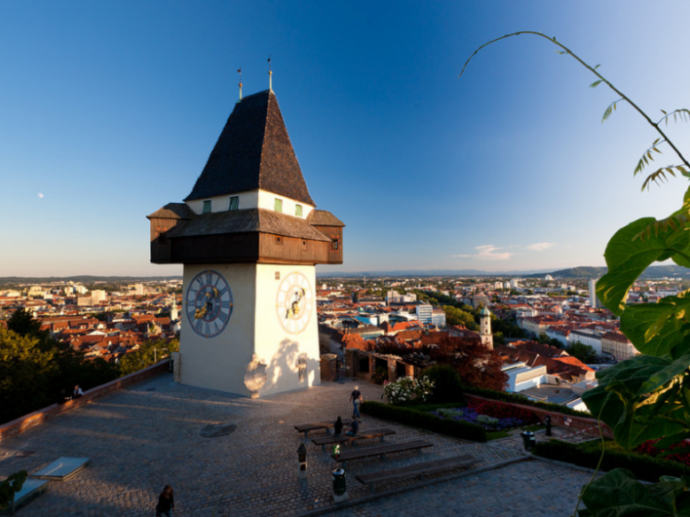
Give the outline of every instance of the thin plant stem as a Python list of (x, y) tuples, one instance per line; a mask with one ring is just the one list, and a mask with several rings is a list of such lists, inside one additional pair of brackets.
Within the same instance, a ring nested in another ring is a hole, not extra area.
[(582, 65), (594, 74), (612, 90), (616, 93), (636, 110), (661, 136), (674, 151), (684, 164), (690, 168), (690, 164), (688, 161), (663, 131), (658, 124), (654, 122), (651, 118), (628, 97), (624, 94), (603, 76), (593, 67), (589, 65), (567, 47), (557, 41), (555, 37), (551, 38), (539, 32), (533, 31), (520, 31), (505, 35), (490, 41), (477, 48), (465, 63), (458, 77), (461, 77), (469, 63), (478, 52), (489, 45), (504, 39), (516, 36), (529, 34), (541, 37), (561, 48), (575, 59)]
[(601, 441), (601, 445), (602, 449), (600, 457), (594, 473), (593, 473), (592, 477), (585, 487), (581, 491), (578, 498), (575, 509), (573, 513), (572, 517), (577, 517), (578, 510), (584, 494), (595, 479), (600, 470), (603, 460), (605, 452), (605, 440), (603, 434), (600, 417), (603, 410), (603, 405), (597, 419), (597, 423)]

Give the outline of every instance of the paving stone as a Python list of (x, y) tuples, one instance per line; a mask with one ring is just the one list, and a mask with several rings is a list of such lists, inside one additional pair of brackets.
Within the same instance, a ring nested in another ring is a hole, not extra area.
[[(332, 471), (336, 466), (331, 457), (292, 428), (296, 424), (352, 417), (352, 404), (348, 401), (355, 382), (328, 383), (312, 389), (257, 399), (244, 398), (173, 383), (171, 374), (165, 374), (67, 413), (0, 444), (0, 478), (22, 469), (34, 472), (61, 456), (90, 457), (92, 464), (70, 481), (52, 484), (47, 493), (21, 510), (21, 517), (134, 516), (153, 514), (158, 495), (167, 483), (175, 489), (176, 516), (255, 516), (294, 515), (332, 506)], [(392, 496), (335, 513), (342, 516), (416, 515), (534, 515), (537, 508), (545, 515), (569, 515), (581, 487), (589, 478), (580, 471), (532, 460)], [(478, 468), (525, 456), (521, 448), (469, 442), (364, 416), (360, 428), (391, 427), (398, 433), (386, 439), (391, 442), (423, 438), (435, 445), (422, 453), (403, 453), (389, 456), (385, 462), (375, 459), (348, 462), (347, 475), (348, 491), (352, 500), (371, 494), (368, 488), (356, 482), (354, 475), (462, 454), (474, 455)], [(211, 439), (200, 436), (202, 428), (230, 422), (238, 426), (232, 434)], [(302, 442), (307, 446), (308, 473), (306, 481), (297, 479), (297, 449)], [(365, 400), (380, 400), (382, 388), (374, 384), (357, 382)], [(415, 481), (405, 481), (391, 487), (414, 487)], [(30, 449), (31, 455), (17, 454)]]

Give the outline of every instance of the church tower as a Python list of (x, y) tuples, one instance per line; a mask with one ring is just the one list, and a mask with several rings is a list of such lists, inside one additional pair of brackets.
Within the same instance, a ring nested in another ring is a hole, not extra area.
[(177, 321), (179, 318), (179, 312), (178, 307), (176, 301), (176, 297), (173, 293), (173, 298), (172, 305), (170, 309), (170, 318), (171, 322)]
[(236, 104), (201, 174), (183, 203), (170, 203), (149, 216), (151, 228), (151, 262), (161, 264), (184, 264), (179, 366), (181, 383), (254, 397), (304, 388), (320, 383), (319, 350), (315, 292), (315, 264), (343, 264), (342, 238), (344, 224), (329, 212), (316, 209), (298, 163), (274, 93), (269, 90), (245, 97)]
[(480, 335), (481, 343), (489, 348), (493, 350), (493, 338), (491, 326), (491, 312), (484, 306), (480, 311)]

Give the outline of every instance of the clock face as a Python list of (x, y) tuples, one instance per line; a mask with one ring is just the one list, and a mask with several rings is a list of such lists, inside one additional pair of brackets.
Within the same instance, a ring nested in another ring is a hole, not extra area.
[(314, 301), (313, 293), (306, 277), (302, 274), (298, 272), (292, 272), (283, 279), (278, 290), (276, 307), (278, 319), (283, 327), (287, 332), (296, 334), (302, 332), (306, 327), (311, 317), (313, 311)]
[(232, 292), (228, 283), (222, 275), (212, 270), (207, 270), (199, 273), (194, 277), (188, 286), (185, 301), (185, 310), (190, 324), (196, 333), (204, 337), (213, 337), (219, 335), (227, 325), (233, 312), (233, 301)]

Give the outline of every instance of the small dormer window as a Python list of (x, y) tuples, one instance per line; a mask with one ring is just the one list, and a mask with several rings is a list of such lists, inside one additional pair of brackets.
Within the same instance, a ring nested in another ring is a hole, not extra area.
[(211, 213), (212, 211), (212, 200), (204, 200), (203, 205), (203, 209), (202, 213), (205, 214)]
[(283, 200), (279, 198), (275, 198), (275, 211), (278, 212), (283, 212)]
[(229, 211), (234, 211), (239, 209), (239, 196), (231, 196), (229, 199)]
[(302, 217), (303, 213), (303, 209), (302, 205), (298, 204), (296, 204), (295, 207), (295, 215), (299, 217)]

